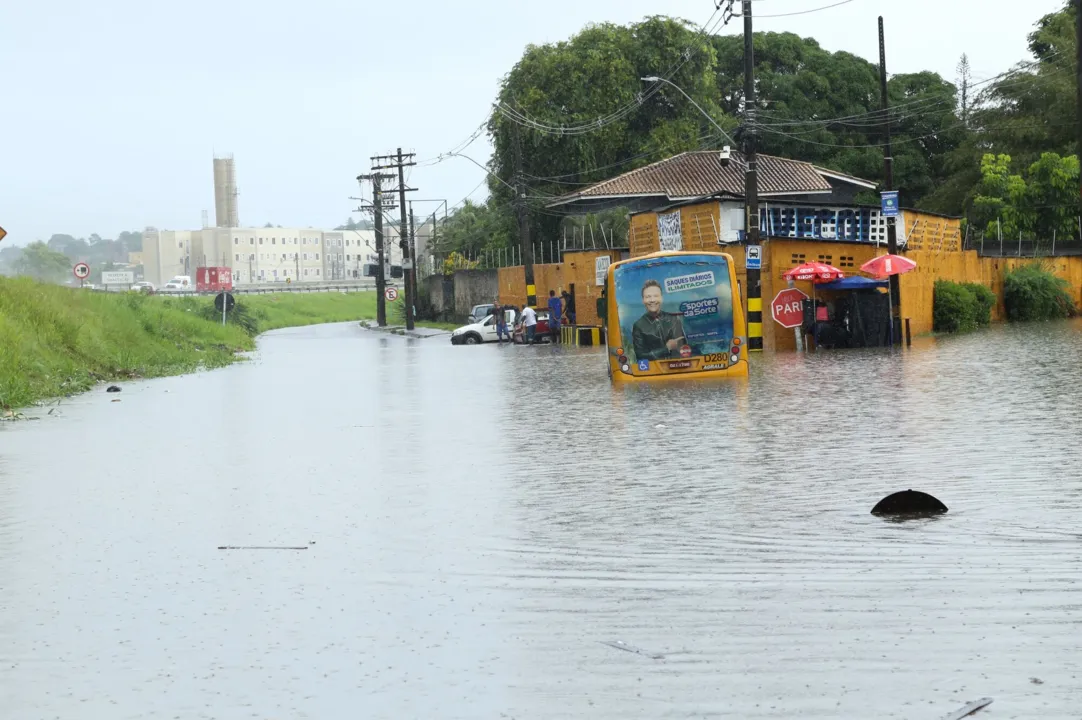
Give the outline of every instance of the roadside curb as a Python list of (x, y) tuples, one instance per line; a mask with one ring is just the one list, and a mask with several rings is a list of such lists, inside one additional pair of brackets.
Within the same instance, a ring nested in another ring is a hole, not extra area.
[(416, 327), (414, 330), (410, 331), (403, 326), (396, 325), (392, 326), (380, 327), (373, 321), (362, 321), (360, 324), (361, 327), (368, 330), (392, 334), (415, 339), (426, 339), (434, 337), (445, 337), (450, 335), (449, 331), (431, 328)]

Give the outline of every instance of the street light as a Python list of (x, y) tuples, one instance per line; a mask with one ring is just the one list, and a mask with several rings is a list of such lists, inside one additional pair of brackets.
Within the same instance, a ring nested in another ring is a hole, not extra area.
[(707, 118), (710, 123), (721, 132), (723, 136), (735, 145), (736, 141), (700, 106), (684, 91), (678, 86), (667, 79), (654, 76), (641, 77), (640, 81), (653, 83), (662, 82), (671, 86), (681, 93), (703, 116)]

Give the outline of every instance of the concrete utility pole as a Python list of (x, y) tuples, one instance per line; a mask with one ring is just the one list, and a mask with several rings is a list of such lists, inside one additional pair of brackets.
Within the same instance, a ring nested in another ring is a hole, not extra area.
[(516, 124), (515, 135), (515, 162), (516, 166), (515, 185), (515, 204), (519, 227), (519, 237), (524, 270), (527, 300), (527, 305), (531, 307), (537, 305), (537, 298), (534, 278), (533, 257), (533, 249), (530, 240), (529, 220), (525, 204), (526, 198), (525, 185), (523, 181), (522, 156), (520, 130)]
[(415, 219), (411, 202), (409, 213), (409, 254), (412, 259), (411, 267), (406, 271), (406, 275), (409, 280), (411, 290), (410, 294), (413, 304), (410, 308), (411, 314), (415, 314), (417, 298), (416, 253), (416, 242)]
[[(1076, 15), (1076, 45), (1077, 115), (1078, 146), (1076, 151), (1079, 157), (1082, 158), (1082, 0), (1074, 0)], [(1080, 175), (1080, 205), (1082, 205), (1082, 173)]]
[[(383, 160), (393, 161), (385, 165), (373, 165), (373, 171), (387, 169), (397, 169), (399, 185), (398, 189), (399, 195), (400, 218), (399, 229), (399, 245), (403, 255), (403, 264), (407, 267), (412, 267), (412, 259), (409, 242), (406, 236), (407, 230), (407, 213), (405, 193), (414, 191), (414, 188), (406, 188), (404, 174), (405, 167), (416, 165), (414, 153), (403, 153), (399, 147), (395, 155), (385, 156), (375, 156), (371, 159), (375, 162)], [(404, 276), (406, 329), (414, 330), (414, 299), (410, 281), (408, 276)]]
[[(887, 74), (885, 60), (885, 38), (883, 17), (879, 16), (878, 21), (880, 61), (881, 110), (883, 114), (884, 152), (885, 190), (890, 192), (894, 189), (892, 148), (891, 150), (891, 126), (889, 114), (889, 103), (887, 87)], [(890, 275), (889, 281), (892, 321), (891, 344), (900, 343), (901, 322), (900, 299), (900, 283), (898, 275)], [(898, 254), (896, 218), (888, 216), (887, 223), (888, 253)]]
[[(381, 327), (387, 326), (386, 311), (385, 285), (384, 241), (383, 234), (383, 212), (384, 204), (382, 186), (382, 181), (391, 177), (387, 175), (378, 173), (357, 176), (358, 181), (367, 180), (371, 181), (373, 185), (373, 193), (372, 210), (374, 214), (374, 225), (377, 257), (376, 280), (377, 324)], [(363, 211), (363, 206), (357, 211)]]
[[(751, 246), (760, 246), (760, 225), (758, 200), (755, 96), (752, 0), (742, 0), (742, 13), (744, 20), (744, 54), (745, 76), (744, 90), (745, 114), (745, 153), (747, 164), (745, 176), (746, 216), (746, 245)], [(762, 322), (761, 271), (757, 269), (747, 269), (748, 351), (763, 351)]]

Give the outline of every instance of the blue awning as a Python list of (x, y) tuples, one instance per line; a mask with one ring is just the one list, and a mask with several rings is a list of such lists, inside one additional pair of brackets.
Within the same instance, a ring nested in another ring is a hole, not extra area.
[(848, 277), (830, 282), (816, 285), (816, 289), (827, 290), (853, 290), (883, 288), (888, 288), (890, 283), (886, 280), (877, 280), (861, 276)]

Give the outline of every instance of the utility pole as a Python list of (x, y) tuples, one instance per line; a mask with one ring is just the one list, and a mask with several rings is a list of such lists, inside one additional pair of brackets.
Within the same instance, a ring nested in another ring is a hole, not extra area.
[(416, 254), (416, 243), (415, 220), (412, 206), (412, 202), (409, 211), (409, 254), (412, 259), (411, 267), (406, 272), (411, 291), (410, 294), (413, 304), (410, 308), (410, 315), (415, 314), (417, 297)]
[[(383, 234), (383, 214), (384, 204), (382, 186), (382, 180), (392, 178), (388, 175), (375, 172), (371, 174), (358, 176), (358, 181), (369, 180), (373, 183), (373, 191), (372, 210), (374, 214), (374, 223), (377, 259), (376, 280), (377, 324), (381, 327), (387, 326), (386, 311), (385, 286), (384, 241)], [(358, 212), (364, 210), (363, 206), (358, 208)]]
[[(755, 96), (752, 0), (742, 0), (742, 13), (744, 20), (744, 54), (745, 76), (744, 88), (745, 116), (745, 131), (744, 138), (746, 162), (745, 184), (746, 206), (746, 245), (751, 246), (760, 246), (760, 225), (758, 199)], [(757, 269), (747, 269), (748, 351), (763, 351), (762, 299), (761, 294), (761, 271)]]
[[(399, 227), (399, 245), (402, 251), (404, 271), (412, 267), (413, 262), (407, 237), (407, 213), (405, 193), (416, 189), (406, 187), (404, 176), (404, 167), (416, 165), (414, 153), (403, 153), (400, 147), (395, 155), (372, 157), (373, 162), (390, 161), (387, 165), (373, 165), (373, 171), (387, 169), (397, 169), (399, 185), (398, 189), (399, 195), (400, 220)], [(415, 326), (414, 319), (414, 299), (409, 276), (404, 276), (406, 330), (413, 330)]]
[[(1077, 155), (1082, 158), (1082, 0), (1074, 0), (1076, 19), (1075, 27), (1076, 31), (1076, 48), (1077, 102), (1078, 146), (1076, 150)], [(1082, 204), (1082, 174), (1080, 174), (1080, 204)]]
[(523, 180), (521, 139), (519, 129), (516, 124), (515, 135), (515, 162), (516, 166), (515, 183), (515, 204), (519, 227), (519, 237), (524, 270), (527, 300), (527, 305), (531, 307), (537, 305), (537, 298), (534, 278), (533, 257), (533, 249), (530, 241), (529, 220), (525, 205), (526, 195)]
[[(887, 74), (885, 56), (885, 37), (883, 16), (878, 17), (880, 63), (881, 110), (883, 115), (885, 191), (893, 191), (893, 161), (891, 145), (891, 126), (889, 114), (889, 104), (887, 86)], [(890, 275), (889, 280), (889, 287), (892, 321), (891, 346), (900, 342), (901, 321), (900, 298), (900, 283), (898, 275)], [(898, 254), (896, 218), (888, 216), (887, 224), (888, 252), (893, 255)]]

